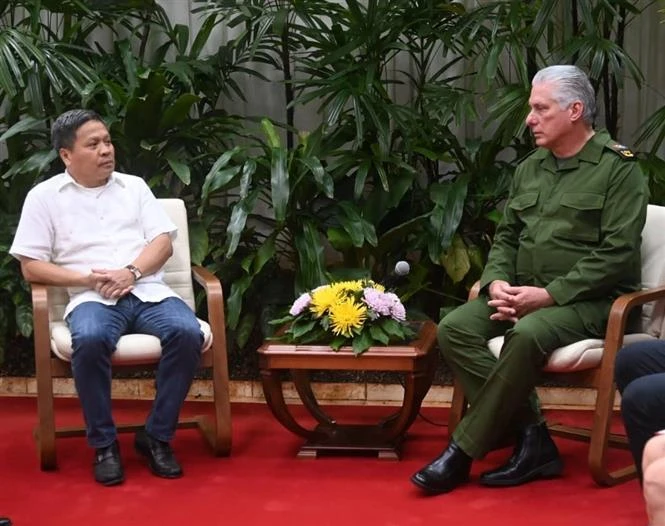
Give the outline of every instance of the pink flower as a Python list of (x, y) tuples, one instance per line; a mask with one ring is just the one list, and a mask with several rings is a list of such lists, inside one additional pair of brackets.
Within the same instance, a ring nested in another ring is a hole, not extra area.
[(289, 312), (293, 316), (298, 316), (308, 307), (311, 302), (311, 297), (309, 293), (304, 293), (296, 299), (293, 304)]
[(406, 321), (406, 312), (404, 307), (402, 303), (399, 301), (392, 305), (391, 314), (392, 318), (398, 321)]
[(367, 304), (369, 308), (377, 314), (383, 316), (390, 316), (391, 302), (386, 298), (386, 294), (373, 288), (364, 288), (363, 294), (365, 303)]

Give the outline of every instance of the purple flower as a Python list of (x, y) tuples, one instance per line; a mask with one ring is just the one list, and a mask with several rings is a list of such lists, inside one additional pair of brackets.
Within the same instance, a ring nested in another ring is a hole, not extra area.
[(386, 294), (373, 288), (368, 288), (363, 289), (363, 297), (364, 301), (372, 311), (379, 315), (386, 316), (390, 316), (391, 301), (386, 298)]
[(391, 314), (392, 318), (398, 321), (406, 321), (406, 312), (404, 307), (402, 303), (398, 300), (391, 308)]
[(293, 316), (298, 316), (308, 307), (311, 302), (311, 297), (309, 293), (304, 293), (296, 299), (293, 304), (289, 312)]

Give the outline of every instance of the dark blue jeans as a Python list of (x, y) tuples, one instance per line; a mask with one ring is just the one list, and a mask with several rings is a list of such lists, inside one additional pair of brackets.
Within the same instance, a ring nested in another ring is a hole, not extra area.
[(628, 345), (621, 349), (617, 356), (615, 367), (615, 378), (618, 389), (621, 394), (621, 410), (631, 451), (641, 480), (642, 476), (642, 457), (645, 444), (656, 432), (665, 428), (665, 340), (649, 340)]
[(143, 302), (129, 293), (112, 306), (94, 302), (86, 302), (79, 305), (68, 315), (67, 320), (72, 336), (72, 372), (86, 423), (88, 444), (95, 448), (105, 447), (116, 441), (116, 431), (111, 412), (111, 356), (122, 334), (133, 333), (151, 334), (159, 338), (162, 346), (162, 355), (156, 371), (156, 396), (146, 423), (146, 431), (155, 438), (169, 442), (174, 434), (181, 406), (188, 392), (200, 359), (203, 336), (194, 313), (180, 298), (171, 297), (157, 303)]

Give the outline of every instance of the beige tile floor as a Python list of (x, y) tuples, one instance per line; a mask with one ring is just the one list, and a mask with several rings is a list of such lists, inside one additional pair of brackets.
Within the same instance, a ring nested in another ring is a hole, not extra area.
[[(313, 387), (317, 398), (325, 404), (368, 405), (396, 405), (402, 402), (403, 387), (397, 384), (351, 383), (314, 383)], [(552, 387), (538, 388), (542, 404), (547, 408), (590, 408), (594, 402), (595, 394), (591, 389)], [(152, 399), (154, 395), (154, 382), (149, 379), (114, 379), (112, 386), (116, 398), (142, 399)], [(36, 392), (36, 382), (34, 378), (26, 377), (0, 377), (0, 396), (34, 396)], [(264, 398), (260, 382), (252, 381), (230, 381), (231, 401), (236, 402), (262, 402)], [(450, 405), (452, 394), (452, 386), (432, 386), (422, 405), (433, 407), (445, 407)], [(210, 380), (195, 380), (189, 394), (189, 399), (202, 401), (211, 400), (212, 392), (212, 385)], [(71, 397), (76, 395), (72, 380), (68, 378), (55, 379), (54, 388), (56, 396)], [(298, 402), (298, 396), (292, 383), (284, 383), (284, 393), (287, 401), (293, 403)], [(618, 396), (615, 405), (618, 409)]]

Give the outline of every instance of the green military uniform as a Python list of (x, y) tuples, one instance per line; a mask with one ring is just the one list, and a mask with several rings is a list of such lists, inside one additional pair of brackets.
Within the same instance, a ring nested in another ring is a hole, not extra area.
[[(455, 441), (470, 457), (481, 458), (509, 431), (543, 421), (534, 390), (547, 357), (556, 348), (587, 338), (603, 337), (612, 301), (620, 295), (640, 288), (640, 257), (641, 231), (645, 222), (648, 193), (647, 181), (629, 149), (612, 140), (607, 131), (598, 131), (576, 156), (565, 159), (556, 159), (549, 150), (540, 148), (520, 163), (515, 172), (503, 220), (498, 228), (481, 281), (481, 296), (449, 313), (439, 324), (439, 344), (444, 356), (462, 385), (471, 407), (452, 436)], [(487, 305), (487, 287), (493, 280), (504, 280), (513, 285), (528, 285), (546, 288), (556, 304), (526, 315), (514, 324), (488, 319), (495, 310)], [(504, 334), (506, 338), (498, 361), (487, 349), (487, 339)]]

